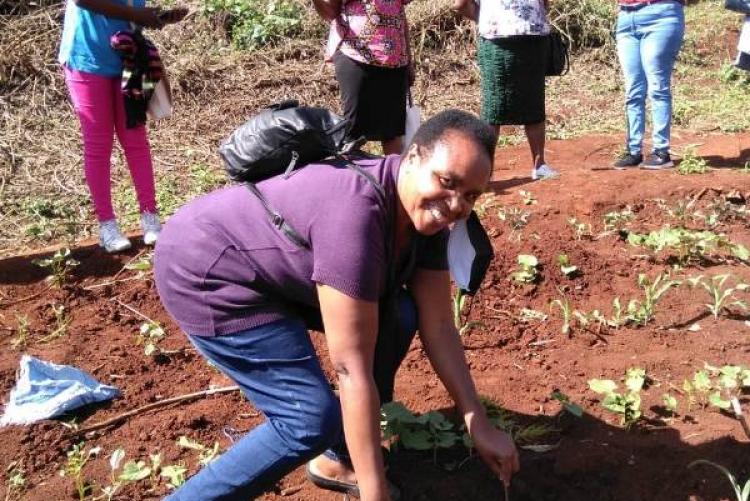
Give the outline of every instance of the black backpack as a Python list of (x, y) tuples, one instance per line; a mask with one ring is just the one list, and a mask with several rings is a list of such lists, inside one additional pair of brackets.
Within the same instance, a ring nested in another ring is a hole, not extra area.
[(359, 149), (365, 140), (347, 141), (347, 136), (350, 126), (349, 121), (324, 108), (299, 106), (298, 100), (289, 100), (268, 107), (236, 129), (220, 145), (219, 152), (224, 162), (225, 170), (232, 180), (242, 182), (263, 205), (273, 225), (300, 247), (309, 248), (309, 244), (268, 202), (254, 183), (282, 174), (287, 178), (295, 169), (333, 157), (340, 164), (355, 171), (371, 183), (386, 204), (384, 189), (375, 178), (350, 160), (371, 157)]
[(343, 155), (358, 150), (363, 141), (346, 142), (349, 125), (348, 121), (325, 108), (313, 107), (301, 107), (295, 99), (269, 106), (232, 132), (230, 136), (221, 143), (219, 152), (224, 162), (225, 169), (230, 178), (236, 181), (255, 182), (275, 176), (283, 173), (287, 175), (296, 168), (331, 157)]

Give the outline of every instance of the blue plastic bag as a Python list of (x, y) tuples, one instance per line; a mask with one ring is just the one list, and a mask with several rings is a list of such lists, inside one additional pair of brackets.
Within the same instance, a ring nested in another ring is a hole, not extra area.
[(54, 364), (23, 354), (20, 363), (20, 376), (11, 392), (3, 414), (0, 418), (0, 427), (15, 424), (30, 424), (38, 421), (55, 417), (87, 404), (108, 400), (120, 395), (118, 388), (102, 384), (85, 372), (74, 367)]

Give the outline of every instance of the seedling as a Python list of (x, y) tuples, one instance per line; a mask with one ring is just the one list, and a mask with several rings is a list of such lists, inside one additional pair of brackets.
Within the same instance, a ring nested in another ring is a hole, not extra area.
[(180, 436), (177, 442), (178, 447), (194, 450), (199, 452), (199, 457), (198, 461), (200, 465), (204, 466), (213, 461), (219, 452), (219, 443), (215, 441), (213, 447), (206, 446), (185, 436)]
[(536, 257), (532, 255), (521, 254), (517, 256), (518, 269), (511, 274), (511, 276), (516, 282), (525, 283), (532, 283), (536, 281), (539, 275), (537, 267), (538, 265), (538, 261)]
[(708, 164), (706, 160), (696, 155), (694, 148), (690, 148), (685, 151), (684, 156), (680, 162), (677, 170), (679, 174), (685, 175), (694, 174), (705, 174), (708, 170)]
[(574, 217), (569, 217), (567, 220), (567, 224), (572, 228), (575, 234), (576, 240), (589, 239), (593, 236), (592, 229), (592, 225), (589, 223), (584, 223), (580, 221)]
[(554, 390), (551, 395), (551, 398), (558, 401), (562, 404), (564, 410), (576, 417), (580, 418), (583, 414), (583, 410), (580, 406), (576, 404), (571, 402), (569, 397), (558, 390)]
[(109, 461), (111, 484), (102, 488), (102, 498), (111, 501), (121, 488), (130, 483), (134, 483), (149, 477), (151, 475), (154, 468), (158, 468), (158, 463), (152, 468), (146, 465), (144, 461), (129, 461), (124, 465), (119, 474), (117, 472), (123, 459), (125, 458), (125, 451), (121, 448), (117, 448), (112, 454)]
[(727, 310), (731, 306), (735, 306), (745, 310), (749, 309), (747, 305), (744, 301), (738, 299), (734, 296), (735, 292), (744, 292), (750, 289), (750, 284), (739, 283), (732, 287), (723, 288), (726, 281), (730, 276), (730, 274), (722, 274), (713, 276), (710, 280), (704, 280), (702, 275), (694, 278), (690, 278), (686, 281), (693, 287), (700, 285), (708, 294), (711, 302), (705, 305), (717, 320), (722, 311)]
[(449, 448), (455, 445), (462, 438), (454, 429), (454, 424), (447, 420), (443, 414), (433, 411), (417, 416), (413, 414), (402, 404), (398, 402), (391, 402), (382, 406), (381, 411), (381, 427), (384, 440), (392, 440), (397, 437), (397, 442), (407, 449), (423, 451), (432, 450), (434, 463), (437, 459), (437, 449), (442, 448)]
[(83, 472), (84, 468), (90, 459), (101, 452), (101, 447), (96, 447), (86, 450), (84, 442), (80, 442), (72, 447), (67, 453), (67, 461), (63, 469), (59, 471), (60, 476), (66, 476), (72, 479), (79, 501), (84, 501), (87, 496), (91, 493), (92, 487), (86, 480)]
[(576, 309), (573, 313), (574, 316), (582, 327), (588, 328), (591, 323), (596, 322), (597, 329), (596, 332), (601, 333), (602, 328), (608, 325), (610, 323), (608, 321), (600, 311), (595, 309), (587, 313)]
[(604, 395), (602, 402), (602, 406), (606, 409), (621, 416), (621, 424), (629, 428), (640, 419), (641, 415), (640, 407), (641, 403), (640, 392), (646, 380), (645, 371), (639, 368), (631, 368), (626, 371), (625, 383), (626, 393), (617, 393), (618, 386), (613, 380), (592, 379), (588, 381), (590, 389), (596, 393)]
[(712, 392), (709, 396), (708, 401), (710, 405), (725, 410), (734, 410), (735, 415), (739, 418), (743, 418), (739, 399), (742, 389), (746, 387), (750, 387), (750, 369), (739, 366), (730, 365), (726, 365), (719, 368), (706, 365), (706, 369), (717, 376), (716, 382), (713, 387), (716, 391)]
[[(457, 288), (453, 298), (453, 304), (454, 324), (460, 335), (462, 335), (474, 328), (485, 325), (480, 321), (464, 321), (462, 314), (467, 296), (464, 290)], [(470, 314), (471, 306), (469, 312)]]
[(15, 461), (11, 462), (6, 470), (7, 476), (7, 483), (5, 501), (9, 501), (17, 496), (20, 496), (26, 485), (25, 473), (22, 467)]
[(159, 475), (167, 479), (167, 487), (172, 490), (176, 489), (185, 483), (186, 479), (187, 468), (182, 464), (173, 464), (161, 468)]
[(742, 245), (733, 243), (724, 236), (708, 231), (697, 231), (680, 228), (665, 227), (659, 230), (644, 234), (630, 233), (627, 240), (631, 245), (645, 247), (655, 253), (660, 252), (665, 249), (671, 249), (677, 251), (677, 259), (680, 264), (686, 265), (692, 262), (704, 260), (707, 255), (718, 249), (726, 249), (734, 256), (742, 260), (750, 259), (750, 251)]
[(482, 195), (482, 201), (478, 202), (474, 210), (477, 214), (477, 216), (481, 219), (485, 217), (489, 209), (498, 205), (497, 196), (491, 193)]
[(743, 488), (739, 483), (733, 474), (728, 469), (721, 465), (704, 459), (700, 459), (689, 463), (688, 469), (698, 465), (706, 465), (714, 467), (723, 473), (727, 478), (731, 484), (735, 494), (737, 501), (746, 501), (750, 500), (750, 477), (746, 482)]
[(540, 311), (528, 308), (522, 308), (519, 315), (519, 320), (524, 323), (536, 321), (543, 322), (548, 318), (548, 315)]
[(713, 386), (708, 373), (706, 370), (701, 370), (694, 373), (692, 379), (685, 379), (683, 383), (683, 389), (688, 397), (688, 412), (692, 407), (697, 400), (704, 409), (705, 407), (708, 393), (710, 392)]
[(571, 327), (571, 321), (573, 317), (573, 309), (571, 304), (569, 300), (563, 294), (562, 298), (557, 299), (553, 300), (550, 304), (550, 308), (557, 306), (560, 310), (562, 316), (563, 322), (561, 329), (561, 333), (570, 337)]
[(55, 252), (51, 257), (34, 260), (33, 263), (48, 270), (51, 274), (45, 279), (53, 286), (61, 287), (67, 280), (72, 269), (80, 264), (78, 261), (70, 257), (71, 251), (66, 247)]
[(678, 407), (678, 402), (676, 398), (672, 395), (668, 393), (662, 395), (662, 400), (666, 409), (671, 413), (673, 417), (676, 415)]
[(578, 267), (571, 264), (568, 255), (564, 254), (559, 254), (557, 257), (557, 261), (561, 271), (566, 277), (570, 278), (574, 276), (578, 271)]
[(145, 322), (140, 325), (139, 334), (135, 344), (144, 346), (144, 354), (147, 356), (155, 356), (162, 352), (158, 344), (167, 336), (164, 330), (157, 322)]
[(521, 197), (524, 205), (533, 205), (537, 203), (537, 201), (533, 194), (527, 191), (523, 190), (519, 190), (519, 194)]
[(635, 215), (631, 208), (628, 205), (626, 208), (620, 211), (614, 211), (606, 213), (603, 217), (604, 229), (606, 231), (615, 231), (620, 229), (627, 223), (633, 220)]
[(644, 274), (639, 274), (638, 279), (638, 285), (643, 289), (644, 295), (642, 302), (636, 299), (631, 299), (628, 304), (627, 313), (627, 319), (636, 323), (644, 326), (655, 317), (657, 303), (661, 300), (668, 290), (680, 284), (679, 280), (668, 280), (665, 275), (660, 274), (652, 281)]
[(55, 328), (48, 334), (40, 339), (40, 342), (47, 342), (57, 338), (65, 336), (70, 323), (70, 319), (67, 314), (65, 307), (62, 303), (57, 305), (50, 305), (55, 318)]
[(511, 229), (511, 234), (509, 235), (509, 239), (516, 234), (519, 240), (520, 238), (520, 232), (528, 223), (531, 213), (531, 212), (514, 207), (509, 209), (501, 208), (498, 212), (498, 217), (499, 219), (508, 223)]
[(18, 314), (16, 317), (18, 325), (16, 332), (17, 332), (16, 336), (10, 341), (11, 347), (15, 350), (23, 350), (27, 345), (30, 332), (29, 325), (29, 321), (27, 316)]
[(611, 319), (607, 322), (608, 326), (617, 329), (622, 326), (626, 324), (628, 320), (624, 313), (619, 297), (614, 297), (612, 305), (612, 315)]

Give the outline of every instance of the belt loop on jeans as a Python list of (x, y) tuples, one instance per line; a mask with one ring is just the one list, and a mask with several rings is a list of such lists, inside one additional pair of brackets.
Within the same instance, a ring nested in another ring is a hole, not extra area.
[[(636, 11), (646, 6), (665, 1), (666, 0), (644, 0), (644, 1), (634, 5), (620, 5), (619, 8), (622, 11), (627, 12), (631, 12)], [(679, 3), (682, 3), (678, 0), (675, 0)]]

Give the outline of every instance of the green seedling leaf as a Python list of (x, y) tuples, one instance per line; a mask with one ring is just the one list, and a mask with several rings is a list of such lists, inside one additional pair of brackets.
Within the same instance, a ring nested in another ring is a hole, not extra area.
[(430, 433), (426, 430), (415, 430), (402, 433), (400, 439), (404, 447), (408, 449), (419, 450), (429, 450), (433, 449), (433, 445)]
[(551, 398), (561, 402), (565, 411), (566, 411), (578, 418), (582, 417), (583, 413), (583, 409), (578, 405), (571, 402), (568, 396), (564, 394), (557, 390), (556, 390), (551, 393)]
[(114, 451), (110, 457), (110, 462), (109, 460), (110, 467), (113, 472), (118, 469), (121, 463), (125, 456), (125, 451), (123, 448), (119, 448)]
[(135, 482), (144, 479), (150, 476), (151, 472), (151, 468), (147, 466), (144, 461), (128, 461), (123, 467), (122, 471), (118, 478), (120, 481)]
[(592, 379), (587, 382), (591, 390), (597, 393), (606, 395), (612, 393), (617, 389), (617, 385), (614, 381), (606, 379)]
[(676, 413), (678, 407), (678, 403), (677, 399), (673, 396), (667, 393), (663, 395), (662, 399), (665, 406), (671, 413)]
[(645, 382), (645, 370), (638, 368), (629, 368), (626, 373), (625, 385), (629, 391), (634, 392), (639, 392), (642, 388)]
[(708, 372), (704, 370), (696, 372), (693, 377), (692, 384), (693, 388), (697, 391), (703, 393), (707, 393), (712, 388), (712, 384)]
[(181, 465), (176, 464), (174, 465), (168, 465), (160, 469), (160, 475), (168, 480), (168, 487), (171, 489), (176, 489), (185, 483), (185, 477), (187, 470), (187, 468)]
[(709, 404), (718, 408), (725, 410), (731, 409), (731, 402), (722, 398), (721, 393), (717, 391), (710, 394), (708, 398)]
[(536, 267), (538, 264), (538, 259), (532, 255), (528, 255), (522, 254), (517, 256), (517, 261), (519, 265), (530, 267)]

